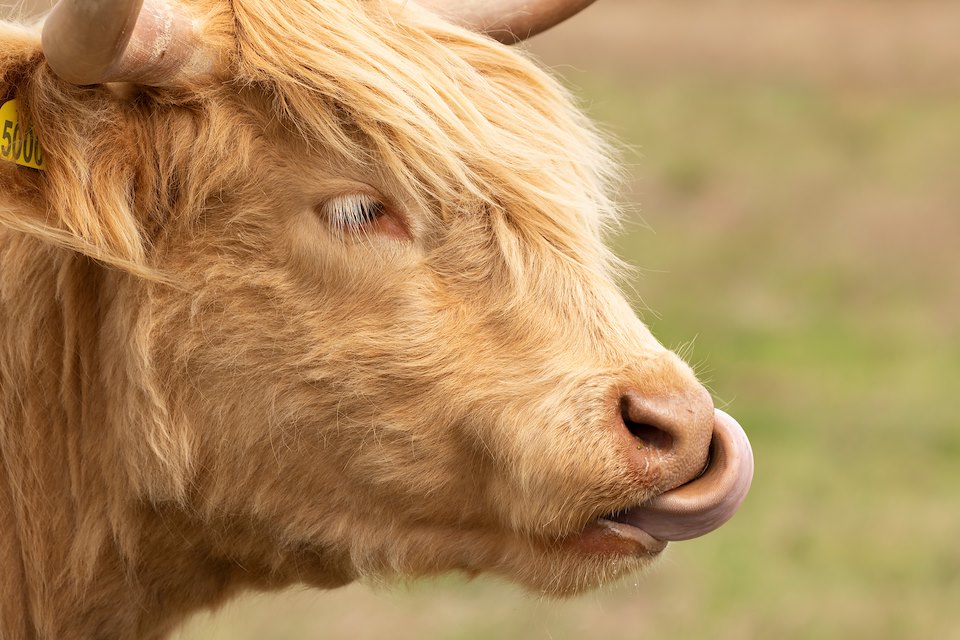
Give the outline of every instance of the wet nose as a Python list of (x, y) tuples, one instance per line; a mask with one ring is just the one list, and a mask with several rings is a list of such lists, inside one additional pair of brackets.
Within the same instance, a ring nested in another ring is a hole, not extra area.
[(632, 389), (623, 392), (620, 399), (621, 434), (629, 445), (630, 456), (639, 468), (657, 473), (657, 487), (664, 492), (697, 477), (705, 468), (714, 425), (714, 408), (711, 396), (700, 384), (692, 384), (685, 389), (669, 392), (645, 393)]

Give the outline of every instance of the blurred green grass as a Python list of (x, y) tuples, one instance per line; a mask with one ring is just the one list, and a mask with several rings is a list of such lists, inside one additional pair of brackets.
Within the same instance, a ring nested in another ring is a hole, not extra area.
[(623, 139), (643, 141), (641, 210), (656, 236), (641, 227), (620, 238), (619, 249), (632, 262), (650, 269), (636, 286), (656, 316), (648, 315), (656, 334), (669, 345), (681, 345), (696, 334), (692, 360), (702, 362), (716, 395), (747, 427), (757, 451), (757, 479), (748, 505), (729, 527), (681, 550), (690, 562), (688, 580), (706, 587), (711, 599), (693, 620), (654, 629), (652, 636), (871, 638), (958, 637), (960, 621), (952, 603), (960, 602), (960, 426), (954, 400), (960, 371), (960, 283), (957, 164), (960, 159), (960, 112), (956, 96), (875, 95), (785, 82), (717, 82), (710, 78), (694, 78), (652, 87), (628, 87), (621, 81), (591, 84), (588, 91), (600, 120), (621, 123)]
[[(446, 639), (542, 638), (887, 639), (960, 638), (960, 415), (956, 406), (960, 381), (960, 98), (957, 49), (930, 25), (949, 22), (957, 7), (943, 2), (808, 2), (802, 7), (774, 1), (678, 3), (607, 1), (533, 46), (563, 75), (598, 121), (626, 146), (626, 228), (612, 242), (638, 272), (629, 283), (638, 309), (665, 345), (685, 350), (722, 405), (742, 422), (754, 443), (758, 463), (754, 487), (741, 512), (724, 528), (700, 540), (671, 545), (664, 560), (649, 574), (571, 601), (541, 601), (500, 580), (449, 577), (382, 589), (358, 585), (326, 593), (296, 590), (277, 596), (251, 595), (194, 620), (178, 635), (182, 640), (339, 638)], [(807, 39), (821, 27), (834, 36), (850, 23), (849, 59), (836, 43)], [(693, 19), (703, 9), (719, 24), (717, 42), (695, 49), (712, 31)], [(752, 48), (739, 24), (746, 15), (765, 46)], [(631, 41), (622, 17), (634, 15), (647, 40)], [(672, 16), (668, 33), (657, 34), (657, 13)], [(796, 36), (796, 11), (802, 11), (802, 37)], [(807, 56), (829, 44), (829, 55)], [(896, 34), (896, 53), (885, 45)]]

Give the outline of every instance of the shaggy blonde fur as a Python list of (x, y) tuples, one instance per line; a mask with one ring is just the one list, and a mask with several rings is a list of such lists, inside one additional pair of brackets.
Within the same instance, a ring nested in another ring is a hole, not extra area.
[[(184, 5), (196, 16), (219, 75), (153, 89), (115, 86), (75, 87), (58, 80), (44, 63), (37, 30), (0, 22), (0, 102), (15, 97), (44, 145), (45, 173), (0, 162), (0, 633), (3, 638), (157, 638), (196, 608), (214, 605), (242, 588), (272, 589), (300, 582), (329, 588), (359, 578), (491, 571), (552, 594), (575, 593), (639, 568), (650, 558), (585, 554), (573, 548), (583, 527), (601, 515), (635, 504), (677, 482), (669, 468), (628, 464), (614, 429), (621, 389), (679, 395), (698, 385), (688, 367), (654, 341), (613, 284), (614, 263), (600, 236), (615, 214), (606, 190), (611, 171), (606, 150), (563, 89), (521, 53), (443, 22), (412, 5), (370, 1), (197, 0)], [(322, 202), (351, 192), (374, 193), (405, 232), (404, 237), (345, 231), (324, 217)]]

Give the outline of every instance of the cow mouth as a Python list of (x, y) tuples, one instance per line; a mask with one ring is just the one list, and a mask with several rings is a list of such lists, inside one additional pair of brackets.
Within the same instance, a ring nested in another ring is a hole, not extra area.
[(637, 506), (598, 518), (584, 533), (581, 539), (586, 549), (597, 552), (639, 552), (654, 554), (662, 550), (668, 541), (688, 540), (704, 535), (718, 528), (733, 516), (745, 498), (752, 480), (754, 465), (752, 450), (748, 438), (736, 420), (721, 410), (715, 410), (715, 419), (708, 461), (703, 471), (695, 478), (684, 484), (663, 493)]

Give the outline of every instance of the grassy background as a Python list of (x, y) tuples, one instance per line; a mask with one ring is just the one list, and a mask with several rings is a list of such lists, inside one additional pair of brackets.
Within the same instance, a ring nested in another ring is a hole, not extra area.
[(597, 120), (624, 144), (629, 174), (623, 197), (632, 213), (616, 247), (638, 269), (637, 307), (666, 345), (687, 347), (718, 401), (743, 423), (754, 443), (758, 467), (753, 491), (740, 514), (723, 529), (702, 539), (673, 545), (655, 571), (636, 580), (570, 601), (544, 602), (498, 580), (449, 578), (384, 589), (355, 585), (329, 594), (297, 590), (276, 596), (250, 596), (193, 621), (179, 635), (180, 640), (332, 638), (735, 638), (956, 638), (960, 636), (960, 419), (956, 403), (960, 378), (960, 61), (960, 4), (927, 0), (807, 0), (801, 4), (771, 0), (606, 0), (529, 46), (574, 89)]

